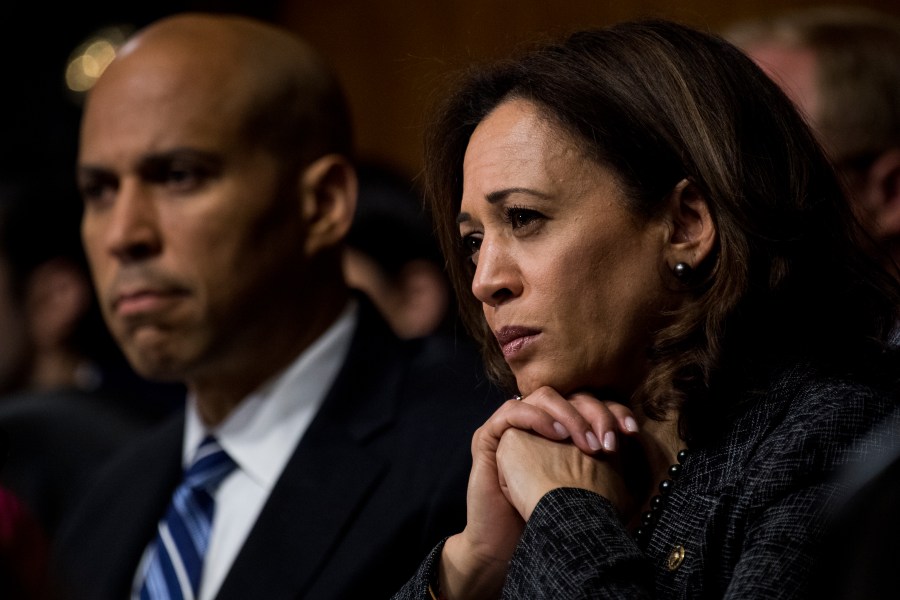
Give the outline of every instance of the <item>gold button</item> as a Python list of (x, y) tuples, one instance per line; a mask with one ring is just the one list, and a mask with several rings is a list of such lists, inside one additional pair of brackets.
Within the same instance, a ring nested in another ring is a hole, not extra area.
[(685, 555), (685, 550), (683, 546), (679, 545), (672, 549), (668, 557), (666, 565), (669, 571), (674, 571), (678, 569), (684, 561)]

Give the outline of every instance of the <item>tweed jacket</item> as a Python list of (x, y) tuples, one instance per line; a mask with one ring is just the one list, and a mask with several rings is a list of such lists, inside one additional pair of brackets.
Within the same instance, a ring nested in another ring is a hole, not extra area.
[[(618, 518), (610, 502), (595, 493), (579, 489), (557, 489), (544, 496), (534, 510), (512, 558), (503, 591), (503, 598), (554, 599), (683, 598), (772, 599), (805, 597), (816, 561), (817, 543), (828, 530), (829, 515), (846, 492), (846, 474), (897, 443), (900, 422), (895, 391), (878, 389), (847, 379), (820, 376), (812, 369), (796, 366), (773, 378), (715, 443), (691, 449), (644, 551), (638, 546)], [(436, 547), (395, 599), (428, 598), (427, 585), (435, 576), (441, 545)]]

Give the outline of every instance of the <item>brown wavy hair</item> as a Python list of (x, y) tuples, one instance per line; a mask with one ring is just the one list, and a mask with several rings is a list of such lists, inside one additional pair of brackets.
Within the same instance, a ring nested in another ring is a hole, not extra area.
[[(669, 316), (646, 351), (651, 370), (630, 401), (655, 418), (674, 407), (682, 410), (682, 435), (694, 434), (728, 407), (713, 403), (711, 391), (723, 385), (746, 385), (752, 375), (788, 360), (808, 360), (846, 370), (885, 353), (900, 303), (897, 285), (861, 248), (863, 232), (852, 215), (833, 170), (809, 129), (782, 91), (745, 55), (722, 38), (667, 20), (645, 20), (571, 33), (559, 41), (545, 42), (515, 56), (465, 70), (435, 111), (425, 141), (425, 189), (465, 324), (481, 346), (490, 374), (512, 391), (516, 385), (470, 289), (474, 268), (462, 252), (456, 220), (461, 201), (463, 159), (473, 129), (499, 104), (513, 98), (531, 101), (551, 125), (570, 135), (589, 157), (619, 175), (631, 211), (640, 218), (653, 218), (679, 180), (690, 179), (706, 197), (718, 235), (717, 247), (681, 289), (691, 299)], [(685, 419), (686, 414), (705, 415), (698, 419)]]

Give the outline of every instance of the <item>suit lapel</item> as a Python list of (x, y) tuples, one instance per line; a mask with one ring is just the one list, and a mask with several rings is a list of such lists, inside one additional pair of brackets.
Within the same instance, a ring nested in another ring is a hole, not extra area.
[(403, 378), (406, 362), (396, 358), (398, 342), (373, 323), (367, 308), (363, 307), (358, 328), (347, 359), (320, 411), (289, 461), (221, 588), (216, 600), (245, 599), (250, 597), (291, 598), (300, 596), (328, 560), (348, 524), (387, 469), (386, 461), (367, 452), (365, 442), (393, 420), (398, 387)]
[[(156, 525), (168, 502), (181, 474), (181, 441), (184, 421), (182, 416), (174, 419), (142, 442), (137, 454), (141, 456), (141, 462), (134, 462), (117, 488), (115, 501), (107, 503), (98, 508), (103, 512), (91, 520), (96, 524), (91, 539), (102, 547), (108, 547), (117, 558), (109, 563), (114, 565), (112, 570), (100, 576), (92, 585), (96, 594), (90, 597), (127, 597), (139, 562), (145, 547), (155, 534)], [(93, 566), (86, 566), (87, 573), (94, 570)]]

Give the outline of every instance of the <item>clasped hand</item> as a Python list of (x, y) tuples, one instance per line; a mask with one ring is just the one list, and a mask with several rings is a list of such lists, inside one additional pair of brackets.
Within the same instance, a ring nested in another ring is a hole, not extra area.
[(472, 445), (473, 464), (467, 492), (467, 525), (463, 532), (450, 538), (444, 548), (441, 564), (441, 584), (448, 598), (466, 598), (497, 597), (508, 564), (525, 524), (540, 499), (549, 491), (563, 487), (576, 487), (593, 491), (607, 498), (624, 514), (631, 509), (632, 500), (624, 481), (618, 450), (623, 436), (635, 435), (638, 427), (630, 410), (620, 403), (600, 401), (588, 394), (580, 393), (565, 398), (549, 387), (542, 387), (520, 400), (505, 402), (474, 435)]

